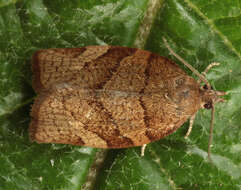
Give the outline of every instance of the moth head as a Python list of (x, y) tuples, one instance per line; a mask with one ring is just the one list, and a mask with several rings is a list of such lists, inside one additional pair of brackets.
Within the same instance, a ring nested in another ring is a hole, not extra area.
[(219, 65), (219, 63), (213, 63), (208, 66), (203, 73), (204, 74), (201, 74), (194, 68), (182, 58), (172, 50), (172, 49), (167, 42), (167, 40), (163, 37), (164, 44), (165, 44), (167, 48), (173, 56), (174, 56), (181, 62), (191, 70), (195, 75), (199, 77), (199, 84), (201, 80), (203, 82), (206, 84), (204, 86), (200, 87), (201, 101), (201, 107), (212, 110), (212, 113), (210, 127), (210, 133), (208, 147), (208, 157), (211, 162), (211, 149), (213, 128), (215, 111), (215, 107), (214, 105), (219, 102), (223, 102), (226, 101), (222, 98), (220, 97), (226, 95), (226, 93), (225, 92), (217, 91), (213, 90), (211, 86), (205, 76), (207, 72), (212, 66)]
[(209, 86), (205, 84), (205, 85), (200, 88), (200, 89), (202, 96), (202, 100), (201, 107), (207, 109), (212, 109), (216, 103), (220, 102), (224, 102), (225, 100), (222, 98), (220, 97), (226, 95), (226, 93), (225, 92), (213, 90), (211, 86), (209, 84)]

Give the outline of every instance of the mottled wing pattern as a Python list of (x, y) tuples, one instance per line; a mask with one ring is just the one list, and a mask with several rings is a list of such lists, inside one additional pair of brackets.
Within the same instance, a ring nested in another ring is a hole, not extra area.
[(110, 46), (86, 46), (88, 47), (77, 48), (51, 49), (37, 51), (33, 56), (32, 61), (32, 69), (34, 74), (33, 81), (33, 87), (37, 93), (44, 89), (48, 89), (57, 84), (62, 83), (68, 83), (73, 85), (77, 85), (81, 88), (98, 88), (102, 86), (102, 84), (108, 81), (118, 67), (121, 60), (125, 57), (130, 55), (136, 51), (136, 49), (130, 48), (115, 47), (111, 48)]
[(102, 49), (97, 46), (88, 47), (76, 49), (59, 49), (43, 50), (35, 54), (33, 60), (33, 70), (35, 75), (35, 79), (33, 83), (35, 90), (40, 93), (34, 103), (31, 114), (32, 116), (32, 121), (30, 125), (30, 136), (32, 140), (44, 143), (61, 143), (103, 148), (121, 148), (135, 146), (140, 146), (159, 139), (173, 132), (179, 127), (194, 113), (198, 110), (199, 100), (199, 86), (192, 78), (187, 75), (174, 63), (160, 56), (151, 53), (147, 51), (130, 48), (106, 46), (100, 46), (104, 48)]

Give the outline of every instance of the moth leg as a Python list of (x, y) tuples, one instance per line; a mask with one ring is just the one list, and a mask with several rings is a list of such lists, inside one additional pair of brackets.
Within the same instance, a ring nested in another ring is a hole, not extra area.
[[(215, 66), (219, 66), (221, 64), (217, 62), (212, 62), (214, 63), (209, 64), (206, 68), (201, 74), (204, 76), (206, 76), (207, 72), (213, 67)], [(200, 83), (200, 80), (198, 80), (198, 83)]]
[(186, 139), (186, 137), (187, 139), (190, 134), (192, 130), (192, 128), (195, 118), (196, 114), (192, 115), (190, 118), (189, 127), (187, 132), (184, 138)]
[(147, 145), (148, 144), (143, 144), (141, 148), (141, 156), (144, 156), (145, 149)]
[(211, 68), (215, 66), (219, 66), (221, 64), (217, 62), (212, 62), (214, 63), (209, 64), (204, 71), (205, 72), (202, 72), (203, 75), (207, 75), (206, 74)]

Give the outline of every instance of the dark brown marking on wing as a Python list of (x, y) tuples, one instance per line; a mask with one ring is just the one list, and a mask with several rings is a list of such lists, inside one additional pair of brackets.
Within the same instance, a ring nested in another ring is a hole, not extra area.
[(107, 121), (103, 119), (103, 123), (105, 125), (107, 124), (105, 122), (112, 124), (115, 128), (110, 128), (110, 126), (106, 129), (101, 126), (98, 127), (93, 129), (94, 128), (90, 129), (87, 125), (85, 128), (85, 129), (94, 133), (99, 137), (105, 141), (106, 141), (107, 144), (109, 148), (118, 148), (129, 147), (134, 145), (134, 143), (130, 138), (122, 136), (120, 133), (120, 131), (118, 129), (118, 125), (114, 120), (111, 113), (107, 110), (97, 96), (96, 96), (94, 101), (90, 102), (89, 105), (93, 104), (101, 110), (101, 112), (107, 115), (108, 120)]
[(43, 88), (43, 85), (41, 84), (40, 75), (40, 68), (38, 56), (39, 52), (36, 52), (32, 57), (32, 62), (31, 60), (32, 68), (33, 76), (32, 85), (35, 91), (38, 92)]
[[(141, 89), (140, 94), (140, 95), (144, 95), (145, 89), (146, 85), (147, 86), (150, 76), (150, 66), (151, 60), (153, 56), (152, 55), (154, 54), (151, 54), (147, 62), (147, 64), (145, 70), (145, 84), (143, 88)], [(144, 116), (143, 120), (144, 118), (145, 127), (148, 128), (149, 128), (150, 124), (150, 119), (147, 113), (147, 109), (145, 105), (144, 100), (141, 98), (144, 96), (140, 96), (139, 98), (140, 104), (142, 108), (144, 111)]]
[(126, 57), (131, 55), (135, 53), (137, 49), (133, 48), (125, 48), (117, 46), (113, 47), (111, 47), (105, 54), (100, 57), (100, 59), (106, 57), (110, 57), (110, 54), (113, 57), (115, 57), (116, 55), (117, 59), (115, 61), (115, 65), (111, 68), (109, 69), (109, 73), (107, 73), (106, 80), (101, 82), (97, 84), (96, 85), (95, 89), (103, 89), (103, 88), (105, 85), (111, 78), (116, 72), (120, 65), (120, 62)]
[(129, 138), (125, 137), (121, 135), (119, 130), (117, 129), (113, 129), (113, 130), (105, 132), (106, 131), (99, 131), (95, 133), (101, 138), (105, 140), (108, 146), (108, 148), (119, 148), (130, 147), (134, 145), (133, 141)]
[(111, 147), (120, 148), (133, 146), (134, 144), (132, 140), (130, 138), (126, 137), (125, 137), (121, 135), (119, 130), (115, 129), (113, 132), (114, 136), (115, 134), (117, 138), (115, 138), (115, 136), (110, 137), (110, 138), (107, 142), (108, 146)]
[(159, 139), (160, 139), (160, 137), (158, 133), (156, 132), (158, 131), (150, 130), (147, 129), (145, 133), (145, 134), (148, 138), (149, 140), (150, 138), (150, 142), (155, 141)]
[(164, 57), (157, 55), (158, 57), (162, 57), (162, 60), (163, 58), (165, 65), (166, 63), (166, 68), (172, 70), (170, 71), (174, 72), (186, 75), (185, 71), (180, 68), (179, 65), (178, 65), (173, 61), (165, 57)]
[(83, 138), (79, 137), (76, 143), (77, 144), (83, 146), (85, 145), (85, 142), (81, 139)]
[[(84, 125), (84, 128), (85, 130), (95, 134), (101, 139), (104, 141), (106, 141), (106, 140), (105, 136), (101, 135), (100, 133), (95, 130), (92, 129), (91, 131), (91, 129), (88, 125)], [(99, 129), (101, 127), (100, 125)]]
[[(134, 142), (129, 138), (121, 135), (119, 130), (118, 129), (118, 124), (115, 122), (113, 117), (111, 113), (106, 109), (101, 101), (97, 95), (96, 98), (96, 105), (107, 114), (107, 116), (110, 120), (112, 124), (117, 128), (115, 129), (110, 129), (110, 131), (101, 131), (95, 132), (98, 136), (107, 142), (108, 147), (113, 148), (119, 148), (133, 146)], [(119, 67), (122, 60), (128, 56), (134, 55), (137, 49), (131, 48), (126, 48), (120, 47), (116, 46), (118, 47), (113, 47), (109, 49), (107, 53), (101, 56), (100, 59), (102, 57), (111, 55), (112, 56), (118, 55), (118, 57), (115, 63), (114, 67), (109, 70), (109, 75), (107, 76), (105, 81), (103, 81), (96, 85), (96, 89), (103, 89), (105, 85), (112, 77), (116, 72)]]

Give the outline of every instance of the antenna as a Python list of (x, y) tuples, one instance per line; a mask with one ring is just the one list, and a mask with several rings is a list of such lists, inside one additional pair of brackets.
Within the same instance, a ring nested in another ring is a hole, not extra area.
[(182, 58), (174, 52), (167, 42), (167, 41), (163, 36), (162, 38), (163, 40), (165, 45), (172, 55), (175, 57), (186, 66), (194, 73), (199, 77), (201, 81), (202, 81), (207, 85), (208, 89), (211, 89), (211, 87), (209, 83), (205, 77), (201, 74), (194, 68)]
[(211, 155), (211, 149), (213, 137), (213, 128), (214, 124), (215, 112), (214, 102), (212, 100), (212, 110), (211, 119), (210, 128), (210, 132), (208, 146), (208, 158), (210, 162), (212, 162)]

